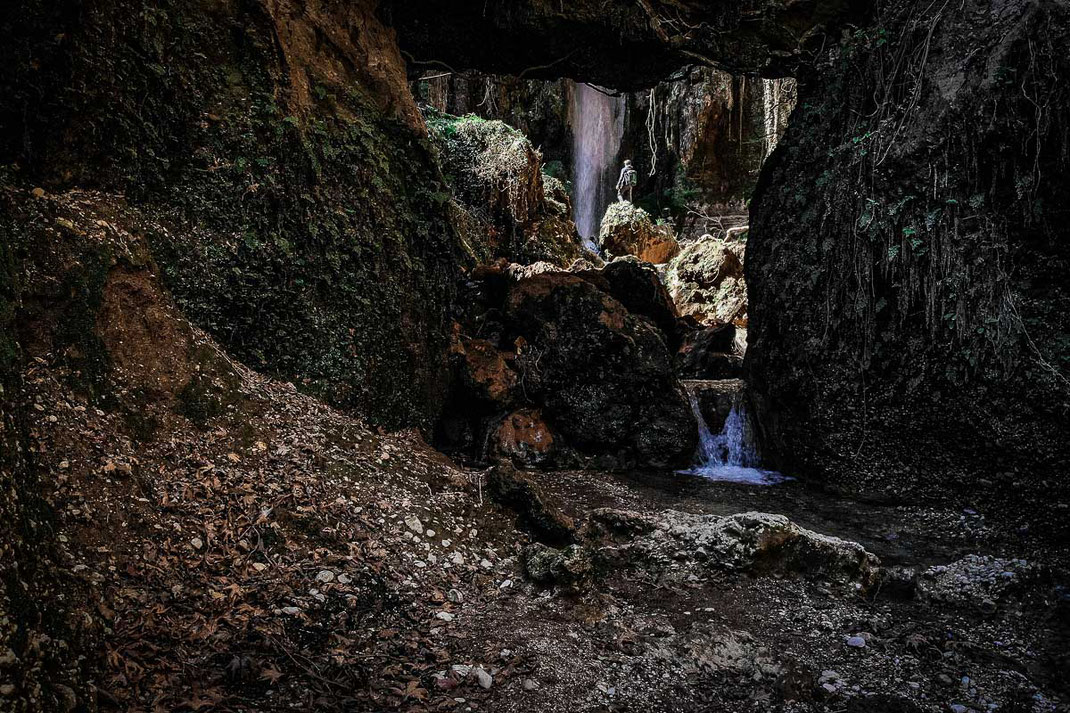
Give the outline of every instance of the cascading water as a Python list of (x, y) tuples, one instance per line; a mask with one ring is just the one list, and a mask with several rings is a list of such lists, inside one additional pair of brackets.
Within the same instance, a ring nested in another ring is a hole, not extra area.
[(626, 106), (624, 97), (613, 97), (587, 84), (573, 83), (571, 92), (570, 119), (573, 136), (573, 209), (577, 229), (588, 247), (595, 249), (595, 242), (605, 210), (613, 200), (620, 147), (624, 131)]
[(682, 473), (698, 475), (712, 480), (763, 485), (772, 485), (791, 479), (776, 472), (758, 468), (759, 460), (750, 438), (745, 409), (741, 403), (733, 403), (721, 433), (714, 435), (710, 430), (702, 414), (696, 387), (690, 384), (687, 388), (690, 403), (698, 424), (700, 441), (696, 466)]

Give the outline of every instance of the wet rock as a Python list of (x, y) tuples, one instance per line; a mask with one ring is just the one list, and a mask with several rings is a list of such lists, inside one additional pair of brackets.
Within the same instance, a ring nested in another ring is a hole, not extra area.
[(542, 407), (542, 415), (556, 432), (562, 434), (570, 446), (583, 454), (611, 456), (620, 465), (669, 467), (689, 462), (697, 438), (692, 413), (676, 382), (663, 335), (646, 320), (631, 315), (622, 304), (583, 278), (567, 273), (548, 273), (521, 280), (510, 290), (505, 312), (524, 342), (518, 348), (516, 361), (527, 397)]
[(880, 560), (857, 543), (817, 533), (800, 527), (783, 516), (766, 513), (750, 512), (727, 516), (699, 515), (670, 510), (654, 515), (642, 515), (619, 510), (603, 509), (592, 514), (592, 520), (609, 533), (637, 532), (641, 534), (625, 539), (624, 547), (616, 547), (618, 558), (646, 567), (670, 567), (673, 563), (690, 565), (696, 568), (707, 567), (758, 572), (793, 573), (842, 585), (857, 584), (865, 588), (876, 582)]
[(529, 476), (519, 471), (511, 465), (503, 462), (491, 469), (487, 477), (486, 492), (491, 499), (516, 511), (519, 517), (519, 524), (527, 529), (539, 540), (552, 544), (566, 544), (574, 541), (574, 526), (570, 518), (562, 513), (538, 487)]
[(525, 570), (529, 578), (538, 583), (546, 585), (555, 585), (567, 590), (580, 590), (589, 582), (593, 572), (591, 552), (587, 548), (577, 545), (570, 545), (562, 549), (556, 549), (539, 543), (535, 543), (526, 548), (524, 558)]
[(720, 432), (733, 408), (745, 403), (745, 382), (738, 379), (729, 379), (725, 380), (687, 380), (680, 382), (689, 393), (693, 395), (697, 403), (701, 414), (709, 429), (714, 433)]
[(667, 267), (665, 274), (666, 285), (681, 314), (693, 316), (705, 323), (723, 324), (746, 317), (747, 308), (747, 295), (743, 275), (742, 250), (740, 246), (706, 235), (684, 247)]
[(618, 202), (611, 205), (602, 220), (599, 235), (599, 245), (603, 251), (613, 255), (633, 255), (643, 261), (657, 264), (669, 261), (681, 250), (670, 226), (656, 224), (648, 213), (628, 202)]

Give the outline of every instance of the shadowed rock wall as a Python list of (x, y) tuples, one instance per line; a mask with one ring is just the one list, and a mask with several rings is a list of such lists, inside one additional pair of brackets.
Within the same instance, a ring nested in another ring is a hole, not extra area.
[(389, 426), (431, 423), (443, 399), (448, 306), (465, 256), (450, 215), (449, 197), (411, 94), (393, 34), (373, 17), (374, 1), (229, 2), (105, 0), (91, 3), (17, 2), (0, 16), (0, 28), (10, 40), (0, 50), (0, 162), (17, 164), (16, 180), (48, 188), (93, 187), (122, 193), (169, 225), (146, 236), (180, 305), (234, 354), (259, 369), (290, 378), (309, 391)]
[(746, 269), (751, 311), (748, 379), (756, 394), (766, 450), (778, 467), (854, 492), (909, 497), (954, 493), (1009, 502), (1027, 496), (1049, 506), (1065, 496), (1070, 450), (1070, 328), (1066, 274), (1070, 264), (1070, 121), (1070, 66), (1065, 49), (1070, 41), (1070, 12), (1064, 2), (967, 2), (963, 7), (902, 0), (885, 5), (875, 23), (829, 48), (800, 83), (799, 107), (783, 140), (766, 165), (752, 207)]

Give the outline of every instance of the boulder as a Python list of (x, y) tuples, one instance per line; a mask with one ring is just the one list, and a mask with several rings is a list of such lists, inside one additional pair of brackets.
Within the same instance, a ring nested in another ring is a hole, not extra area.
[(591, 553), (587, 548), (574, 544), (561, 549), (556, 549), (536, 542), (525, 549), (524, 557), (525, 571), (530, 579), (543, 585), (556, 585), (568, 590), (577, 591), (584, 588), (590, 581), (594, 570)]
[(671, 261), (665, 272), (665, 283), (681, 314), (692, 315), (705, 323), (727, 323), (745, 318), (747, 311), (747, 293), (743, 277), (742, 244), (732, 244), (706, 235), (698, 240), (689, 244)]
[(538, 261), (530, 264), (520, 264), (514, 263), (508, 264), (505, 268), (505, 273), (513, 282), (536, 275), (551, 272), (561, 272), (562, 268), (552, 263), (545, 261)]
[(663, 570), (671, 576), (685, 576), (707, 569), (718, 569), (783, 574), (797, 574), (839, 585), (858, 585), (865, 588), (877, 583), (880, 560), (857, 543), (817, 533), (800, 527), (782, 515), (757, 512), (748, 512), (727, 516), (694, 514), (670, 510), (651, 515), (603, 508), (592, 513), (591, 531), (596, 534), (600, 532), (614, 542), (605, 551), (620, 560), (622, 564), (637, 564), (645, 568)]
[(568, 273), (545, 273), (523, 279), (512, 286), (503, 311), (518, 336), (517, 364), (526, 397), (541, 406), (543, 417), (580, 454), (609, 458), (607, 465), (663, 468), (686, 464), (693, 452), (697, 438), (693, 415), (673, 373), (670, 357), (662, 334), (649, 321), (629, 313), (621, 303), (584, 278)]
[(743, 373), (743, 359), (736, 344), (736, 327), (729, 323), (689, 332), (684, 338), (683, 342), (676, 355), (677, 371), (681, 378), (717, 380), (741, 378)]
[(564, 186), (558, 181), (542, 173), (542, 156), (522, 133), (501, 121), (489, 121), (474, 115), (459, 117), (429, 110), (428, 125), (439, 151), (447, 179), (467, 222), (475, 224), (467, 233), (476, 260), (502, 256), (521, 263), (545, 261), (564, 266), (581, 256), (578, 237), (571, 215), (571, 205)]
[(599, 233), (599, 245), (602, 251), (615, 255), (633, 255), (644, 261), (656, 264), (668, 262), (679, 252), (679, 246), (670, 226), (657, 224), (647, 212), (627, 201), (612, 203), (603, 218)]
[(543, 419), (540, 410), (536, 408), (522, 408), (507, 415), (498, 426), (492, 439), (493, 455), (506, 458), (517, 464), (530, 466), (547, 464), (552, 461), (557, 449), (554, 437), (549, 427)]
[(600, 270), (587, 270), (577, 273), (597, 285), (621, 303), (630, 313), (648, 318), (664, 334), (669, 347), (676, 349), (680, 339), (676, 306), (653, 266), (632, 256), (614, 258)]
[(519, 471), (509, 463), (503, 461), (491, 469), (488, 475), (486, 488), (488, 496), (496, 502), (517, 512), (519, 525), (530, 531), (536, 540), (553, 545), (567, 545), (574, 541), (575, 530), (571, 519), (560, 511), (528, 475)]
[(457, 365), (459, 374), (469, 394), (477, 399), (506, 405), (512, 401), (512, 395), (517, 383), (517, 373), (508, 366), (502, 353), (493, 343), (482, 339), (473, 339), (461, 336), (455, 339), (450, 353)]

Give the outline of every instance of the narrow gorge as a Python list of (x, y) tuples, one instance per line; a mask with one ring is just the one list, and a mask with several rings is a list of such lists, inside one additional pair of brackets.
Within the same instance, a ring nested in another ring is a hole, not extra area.
[(0, 485), (0, 712), (415, 711), (582, 713), (1059, 713), (1070, 709), (1070, 14), (1065, 0), (764, 0), (499, 0), (12, 0), (0, 9)]

